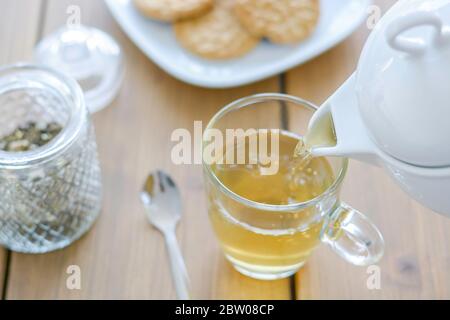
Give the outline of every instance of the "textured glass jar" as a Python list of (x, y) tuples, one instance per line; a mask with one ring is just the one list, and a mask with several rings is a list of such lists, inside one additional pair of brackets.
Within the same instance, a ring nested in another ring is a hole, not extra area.
[(101, 209), (101, 179), (94, 131), (81, 89), (75, 81), (50, 69), (43, 67), (28, 65), (14, 65), (0, 69), (0, 138), (8, 135), (18, 127), (30, 123), (48, 123), (55, 122), (62, 127), (62, 131), (48, 143), (33, 150), (21, 152), (12, 152), (0, 151), (0, 244), (16, 251), (30, 253), (42, 253), (65, 247), (85, 233), (93, 224)]

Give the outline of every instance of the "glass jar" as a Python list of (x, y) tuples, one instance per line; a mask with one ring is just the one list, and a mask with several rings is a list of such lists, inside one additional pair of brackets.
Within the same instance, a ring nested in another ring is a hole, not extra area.
[(31, 150), (19, 152), (11, 152), (0, 150), (0, 243), (14, 251), (29, 253), (44, 253), (67, 246), (84, 234), (93, 224), (101, 209), (101, 177), (94, 131), (81, 89), (75, 81), (53, 70), (44, 67), (29, 65), (15, 65), (0, 68), (0, 138), (9, 135), (17, 129), (32, 123), (39, 125), (57, 123), (62, 129), (55, 137), (46, 144)]

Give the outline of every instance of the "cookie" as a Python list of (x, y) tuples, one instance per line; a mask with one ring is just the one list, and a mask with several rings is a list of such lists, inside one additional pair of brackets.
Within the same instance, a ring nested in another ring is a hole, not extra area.
[(299, 42), (307, 38), (314, 30), (318, 22), (320, 11), (320, 5), (319, 0), (236, 0), (234, 12), (243, 26), (255, 36), (268, 38), (271, 42), (285, 44)]
[(211, 9), (214, 3), (214, 0), (134, 0), (135, 5), (141, 13), (148, 17), (159, 20), (170, 22), (193, 17), (200, 15)]
[(230, 5), (231, 1), (227, 0), (219, 0), (212, 11), (202, 16), (192, 19), (177, 22), (174, 26), (175, 33), (178, 40), (184, 47), (193, 53), (202, 57), (212, 59), (228, 59), (241, 56), (252, 50), (259, 42), (259, 38), (251, 35), (239, 22), (232, 11), (233, 7)]

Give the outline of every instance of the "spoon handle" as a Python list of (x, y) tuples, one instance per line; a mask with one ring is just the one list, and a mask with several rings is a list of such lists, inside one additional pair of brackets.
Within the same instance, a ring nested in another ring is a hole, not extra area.
[(171, 268), (172, 275), (177, 295), (178, 300), (186, 300), (190, 299), (189, 293), (188, 286), (189, 281), (186, 267), (174, 232), (165, 232), (165, 240), (169, 256)]

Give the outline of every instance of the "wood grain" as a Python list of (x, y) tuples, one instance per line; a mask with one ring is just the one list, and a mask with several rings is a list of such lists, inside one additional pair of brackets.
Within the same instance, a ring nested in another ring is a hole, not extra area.
[[(1, 0), (0, 5), (2, 9), (2, 18), (0, 30), (0, 65), (2, 65), (29, 60), (31, 56), (32, 49), (34, 45), (39, 27), (39, 21), (41, 1), (31, 1), (23, 0), (13, 1)], [(5, 277), (7, 258), (7, 251), (0, 247), (0, 292), (2, 292)]]
[[(450, 299), (450, 277), (448, 271), (450, 267), (450, 219), (440, 216), (421, 206), (406, 196), (381, 170), (351, 160), (350, 168), (345, 182), (342, 199), (364, 212), (380, 227), (386, 242), (385, 256), (379, 264), (381, 272), (381, 290), (368, 290), (366, 283), (368, 276), (366, 269), (352, 266), (343, 261), (327, 248), (323, 247), (316, 252), (311, 260), (297, 276), (297, 298), (306, 299)], [(307, 64), (290, 71), (287, 75), (287, 87), (288, 93), (300, 96), (319, 105), (352, 73), (356, 66), (361, 48), (369, 31), (364, 27), (339, 46)], [(384, 11), (395, 1), (376, 1)], [(294, 126), (296, 120), (291, 117), (290, 121)]]
[(0, 292), (4, 293), (2, 292), (5, 290), (4, 288), (5, 282), (8, 280), (5, 278), (7, 271), (7, 257), (8, 253), (6, 249), (1, 248), (0, 251)]
[[(160, 168), (170, 172), (180, 186), (185, 210), (178, 236), (191, 278), (193, 298), (254, 299), (290, 299), (289, 280), (269, 282), (256, 281), (242, 276), (235, 271), (225, 262), (212, 233), (208, 220), (200, 166), (174, 166), (170, 159), (171, 144), (170, 137), (175, 128), (186, 128), (192, 132), (194, 120), (201, 120), (205, 123), (225, 104), (243, 96), (259, 92), (278, 91), (278, 82), (276, 78), (238, 89), (225, 91), (200, 89), (181, 83), (160, 70), (141, 53), (120, 30), (101, 1), (52, 0), (48, 2), (43, 33), (48, 33), (65, 22), (67, 5), (80, 5), (83, 23), (101, 28), (114, 36), (121, 44), (125, 51), (127, 72), (121, 93), (112, 105), (94, 116), (101, 163), (103, 172), (104, 194), (103, 212), (92, 230), (80, 240), (64, 250), (40, 256), (13, 254), (7, 295), (9, 299), (133, 298), (140, 299), (167, 299), (175, 297), (167, 262), (163, 239), (160, 234), (149, 226), (145, 218), (144, 211), (139, 201), (138, 193), (147, 174), (152, 170)], [(82, 289), (71, 291), (66, 288), (66, 270), (69, 265), (79, 265), (82, 273)]]

